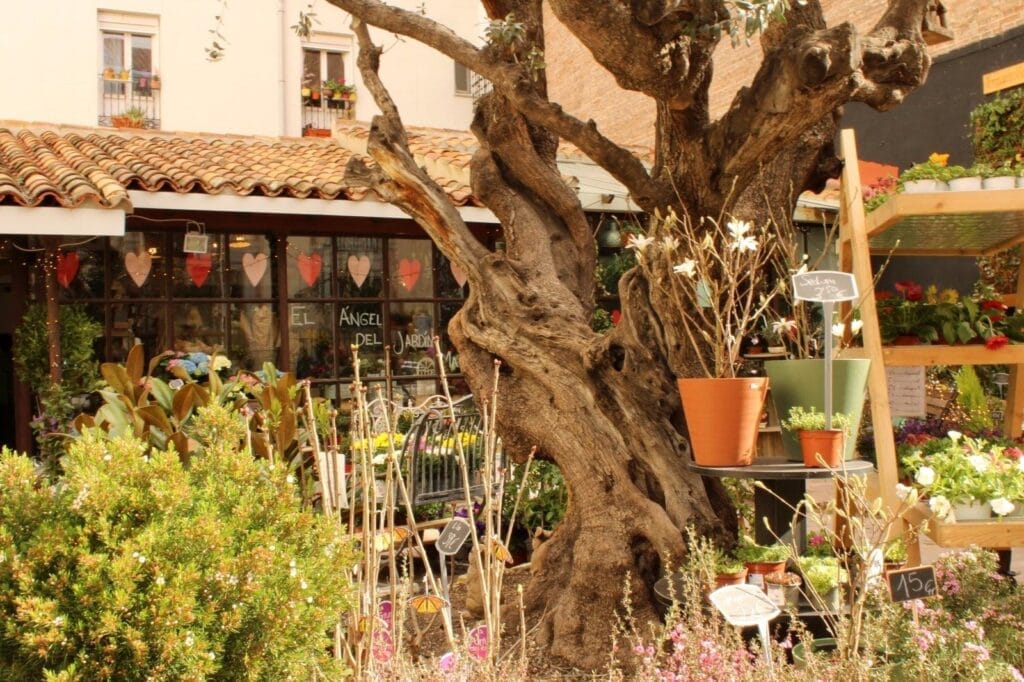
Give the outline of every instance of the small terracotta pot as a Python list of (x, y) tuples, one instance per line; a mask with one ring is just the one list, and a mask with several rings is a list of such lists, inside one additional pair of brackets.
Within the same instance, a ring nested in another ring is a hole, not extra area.
[(758, 574), (762, 575), (775, 574), (780, 574), (785, 572), (785, 560), (774, 562), (746, 562), (746, 569), (749, 574)]
[(745, 567), (739, 571), (731, 573), (718, 573), (715, 578), (715, 586), (716, 588), (728, 585), (732, 585), (743, 584), (746, 580), (748, 571)]
[(836, 468), (842, 465), (845, 443), (843, 431), (838, 429), (816, 431), (805, 430), (800, 432), (800, 439), (804, 465), (810, 468), (821, 467), (818, 458), (819, 453), (827, 466), (831, 468)]

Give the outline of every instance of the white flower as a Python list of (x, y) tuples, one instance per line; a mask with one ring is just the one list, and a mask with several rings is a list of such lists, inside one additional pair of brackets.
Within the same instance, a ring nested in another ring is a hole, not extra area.
[(727, 228), (734, 239), (740, 239), (753, 227), (749, 222), (736, 220), (735, 219), (727, 222)]
[(209, 652), (208, 655), (209, 660), (215, 660), (216, 656), (217, 655), (213, 652)]
[(145, 556), (140, 554), (138, 557), (138, 561), (140, 564), (144, 564), (147, 560)]
[(934, 469), (927, 466), (922, 466), (917, 472), (915, 476), (915, 481), (922, 486), (929, 486), (934, 483), (936, 476)]
[(1018, 464), (1017, 464), (1019, 471), (1024, 472), (1024, 457), (1021, 458), (1017, 460)]
[(954, 442), (956, 442), (962, 437), (962, 433), (954, 430), (947, 431), (947, 436)]
[(53, 624), (58, 627), (62, 626), (65, 620), (66, 619), (62, 616), (58, 616), (54, 619)]
[(987, 471), (989, 467), (989, 463), (988, 459), (981, 455), (970, 455), (968, 460), (972, 467), (979, 473), (983, 473)]
[(662, 242), (662, 246), (665, 251), (673, 251), (679, 247), (680, 243), (679, 239), (673, 235), (668, 235), (663, 238)]
[(772, 322), (772, 332), (779, 337), (782, 337), (794, 333), (798, 327), (796, 321), (791, 319), (781, 319)]
[(232, 363), (226, 356), (218, 355), (211, 360), (210, 367), (211, 371), (217, 371), (221, 369), (226, 369), (231, 367)]
[(863, 326), (863, 321), (859, 319), (855, 319), (850, 322), (851, 333), (856, 336), (861, 330)]
[(635, 234), (631, 234), (626, 246), (626, 248), (633, 249), (639, 252), (643, 250), (654, 242), (654, 237), (640, 236)]
[(841, 322), (832, 325), (832, 335), (838, 337), (842, 337), (844, 333), (845, 329), (845, 324)]
[(112, 459), (112, 455), (108, 453), (103, 456), (103, 460), (106, 461), (111, 461)]
[(313, 598), (314, 597), (310, 596), (306, 598), (306, 602), (309, 604), (312, 604), (313, 602)]
[(168, 382), (168, 386), (173, 390), (177, 390), (181, 389), (184, 385), (184, 381), (179, 378), (172, 380)]
[(163, 586), (165, 583), (165, 579), (163, 576), (159, 576), (155, 579), (155, 583), (159, 586)]
[(678, 264), (673, 267), (673, 272), (677, 274), (682, 274), (692, 278), (695, 274), (696, 270), (696, 261), (693, 259), (685, 259), (682, 263)]
[(907, 486), (897, 482), (896, 487), (896, 494), (899, 500), (906, 500), (914, 490), (911, 486)]
[(757, 240), (752, 236), (747, 234), (751, 229), (751, 223), (743, 221), (733, 220), (727, 223), (727, 227), (733, 239), (733, 243), (729, 246), (732, 250), (747, 251), (756, 251), (758, 247)]
[(294, 484), (295, 482), (295, 478), (292, 474), (288, 474), (286, 477), (286, 482), (289, 484)]
[(951, 504), (944, 496), (939, 495), (929, 498), (929, 508), (939, 519), (943, 519), (951, 512)]
[(300, 583), (300, 588), (304, 590), (307, 589), (308, 585), (306, 581), (305, 580), (301, 580)]
[(733, 242), (729, 247), (733, 250), (739, 250), (741, 253), (745, 251), (755, 252), (759, 246), (757, 240), (752, 236), (747, 235), (740, 238)]
[(190, 647), (194, 644), (194, 640), (192, 634), (188, 633), (184, 641), (185, 645), (189, 647)]
[(999, 516), (1004, 516), (1010, 513), (1015, 509), (1015, 505), (1010, 501), (1004, 497), (1000, 497), (995, 499), (991, 500), (991, 506), (993, 513)]

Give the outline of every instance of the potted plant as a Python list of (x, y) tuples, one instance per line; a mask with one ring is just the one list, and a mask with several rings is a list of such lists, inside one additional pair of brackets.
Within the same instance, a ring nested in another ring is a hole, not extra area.
[(742, 220), (693, 219), (671, 213), (653, 216), (649, 236), (632, 235), (626, 247), (635, 251), (639, 268), (664, 292), (666, 300), (680, 310), (685, 322), (681, 333), (691, 352), (690, 356), (701, 368), (704, 378), (678, 378), (678, 384), (695, 461), (700, 466), (748, 466), (753, 458), (768, 381), (765, 377), (740, 377), (741, 340), (755, 329), (781, 287), (764, 277), (779, 246), (778, 226), (771, 224), (758, 228)]
[(981, 163), (974, 165), (981, 176), (983, 189), (1013, 189), (1017, 187), (1018, 178), (1020, 177), (1020, 170), (1013, 160), (1008, 160), (997, 166)]
[(907, 548), (905, 542), (901, 536), (885, 544), (883, 555), (883, 570), (887, 572), (900, 569), (907, 563)]
[(153, 90), (161, 90), (161, 80), (159, 75), (153, 74), (150, 84), (150, 88)]
[(747, 580), (748, 570), (743, 561), (737, 558), (733, 557), (721, 552), (719, 552), (716, 558), (716, 564), (715, 588), (727, 585), (742, 584)]
[(939, 338), (934, 304), (924, 301), (924, 287), (910, 280), (905, 280), (896, 283), (894, 292), (876, 292), (876, 302), (879, 327), (883, 343), (895, 345), (911, 345), (934, 342)]
[(333, 79), (330, 79), (323, 82), (323, 89), (326, 95), (328, 92), (333, 100), (342, 100), (342, 89), (343, 85)]
[(118, 76), (112, 67), (107, 67), (102, 71), (102, 76), (104, 80), (115, 80)]
[(967, 167), (956, 165), (947, 168), (949, 174), (947, 181), (948, 187), (950, 191), (972, 191), (982, 189), (982, 170), (976, 166)]
[(787, 418), (781, 422), (782, 429), (799, 433), (804, 464), (807, 467), (819, 467), (823, 465), (833, 469), (841, 466), (844, 460), (845, 440), (850, 428), (850, 420), (847, 414), (839, 412), (833, 413), (831, 421), (832, 428), (826, 428), (826, 415), (812, 407), (806, 410), (801, 406), (794, 406), (790, 410)]
[(767, 574), (764, 577), (765, 588), (768, 598), (779, 607), (796, 609), (799, 605), (800, 601), (802, 581), (798, 574), (784, 571)]
[(143, 128), (145, 121), (145, 113), (140, 107), (133, 107), (126, 110), (121, 114), (112, 117), (112, 122), (115, 127), (122, 128)]
[[(743, 541), (736, 551), (736, 558), (745, 563), (748, 573), (748, 581), (757, 584), (762, 584), (764, 575), (771, 573), (780, 573), (784, 571), (786, 562), (790, 555), (790, 549), (784, 545), (778, 544), (766, 546), (757, 544), (750, 537), (744, 537)], [(752, 578), (758, 576), (757, 580)]]
[(967, 437), (956, 431), (950, 431), (947, 437), (929, 449), (929, 455), (917, 449), (902, 459), (903, 465), (912, 478), (913, 484), (922, 495), (927, 495), (929, 508), (938, 520), (957, 521), (990, 519), (992, 511), (991, 501), (1000, 498), (999, 461), (1002, 451), (984, 440)]
[(806, 587), (805, 592), (811, 605), (818, 610), (835, 612), (839, 610), (840, 604), (840, 586), (848, 583), (848, 572), (840, 566), (837, 557), (813, 557), (801, 556), (798, 560), (798, 565), (803, 576), (803, 582)]
[(908, 193), (933, 192), (946, 190), (946, 183), (951, 177), (947, 166), (949, 154), (931, 153), (928, 161), (916, 164), (901, 173), (899, 179), (899, 185), (902, 191)]
[(119, 73), (119, 79), (123, 81), (129, 81), (131, 78), (131, 72), (126, 69), (122, 69)]

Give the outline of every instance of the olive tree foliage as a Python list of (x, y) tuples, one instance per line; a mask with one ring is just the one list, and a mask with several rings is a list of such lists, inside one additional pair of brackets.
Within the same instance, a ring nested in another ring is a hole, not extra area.
[[(465, 374), (479, 400), (491, 400), (489, 381), (495, 357), (503, 361), (497, 428), (510, 452), (524, 454), (534, 445), (561, 469), (570, 493), (566, 515), (552, 537), (534, 556), (535, 574), (527, 592), (528, 607), (540, 615), (539, 637), (551, 654), (588, 668), (605, 662), (613, 613), (627, 585), (639, 615), (653, 614), (651, 586), (664, 570), (664, 560), (685, 553), (683, 530), (688, 525), (727, 541), (736, 524), (721, 487), (688, 472), (686, 429), (674, 380), (699, 371), (686, 341), (683, 312), (668, 304), (661, 280), (673, 276), (670, 267), (630, 271), (621, 281), (622, 318), (606, 335), (593, 332), (595, 245), (578, 198), (559, 176), (555, 155), (560, 139), (572, 143), (621, 183), (644, 212), (674, 210), (694, 217), (730, 215), (753, 220), (791, 213), (795, 195), (837, 174), (839, 166), (832, 147), (840, 106), (858, 100), (882, 111), (896, 105), (926, 78), (930, 62), (920, 29), (928, 0), (888, 0), (877, 24), (864, 32), (847, 23), (828, 26), (820, 0), (481, 0), (491, 23), (482, 47), (460, 37), (419, 9), (407, 10), (375, 0), (327, 0), (351, 15), (362, 81), (382, 112), (373, 121), (367, 150), (374, 164), (352, 163), (345, 180), (366, 185), (414, 219), (451, 261), (467, 273), (470, 288), (465, 305), (448, 326)], [(505, 249), (497, 253), (476, 238), (445, 194), (414, 161), (398, 109), (377, 72), (384, 54), (371, 40), (369, 26), (426, 44), (488, 79), (492, 90), (477, 101), (471, 128), (479, 143), (471, 164), (472, 191), (500, 219)], [(548, 97), (544, 6), (586, 47), (623, 89), (644, 94), (656, 102), (653, 164), (649, 165), (604, 134), (594, 122), (569, 113)], [(751, 83), (736, 92), (726, 113), (712, 119), (709, 103), (714, 51), (720, 42), (758, 40), (763, 59)]]

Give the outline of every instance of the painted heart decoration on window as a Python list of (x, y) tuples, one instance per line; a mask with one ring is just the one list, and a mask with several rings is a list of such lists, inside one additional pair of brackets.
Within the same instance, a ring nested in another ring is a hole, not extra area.
[(66, 254), (62, 253), (58, 253), (57, 258), (57, 280), (60, 286), (64, 288), (68, 288), (77, 275), (79, 268), (79, 257), (77, 252), (71, 252)]
[(450, 262), (450, 269), (455, 280), (459, 287), (462, 288), (465, 284), (467, 280), (467, 274), (454, 262)]
[(147, 280), (152, 268), (152, 256), (147, 250), (141, 253), (130, 252), (125, 255), (124, 260), (125, 270), (136, 286), (141, 288)]
[(201, 288), (207, 279), (212, 267), (212, 254), (205, 254), (191, 253), (187, 255), (185, 260), (186, 270), (193, 283), (197, 288)]
[(357, 288), (361, 288), (370, 273), (371, 266), (370, 259), (366, 254), (358, 257), (354, 255), (350, 255), (347, 262), (348, 271), (354, 282)]
[(402, 283), (404, 288), (408, 291), (412, 290), (415, 286), (419, 279), (422, 271), (422, 264), (417, 258), (404, 258), (399, 261), (398, 272), (399, 278)]
[(297, 264), (297, 268), (302, 279), (310, 287), (314, 286), (320, 275), (322, 266), (322, 258), (317, 252), (310, 255), (301, 252), (296, 258)]
[(266, 272), (269, 258), (267, 254), (263, 253), (245, 253), (242, 258), (243, 269), (247, 278), (253, 287), (256, 287), (263, 277)]

